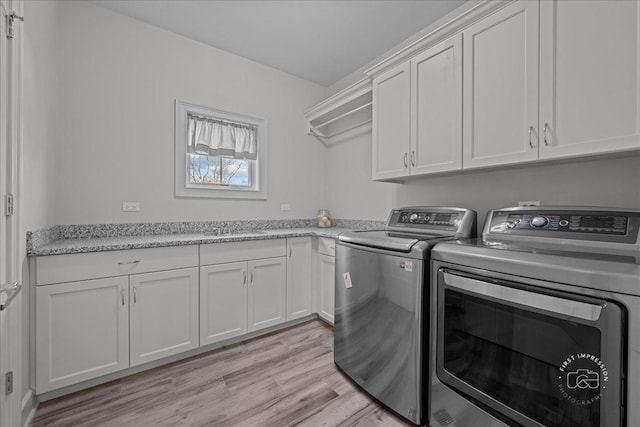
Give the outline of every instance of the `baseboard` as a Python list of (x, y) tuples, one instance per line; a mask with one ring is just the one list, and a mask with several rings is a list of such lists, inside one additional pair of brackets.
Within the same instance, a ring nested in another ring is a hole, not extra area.
[(38, 404), (37, 400), (34, 397), (33, 391), (30, 388), (23, 398), (22, 403), (22, 417), (23, 427), (29, 427), (33, 421), (36, 411)]

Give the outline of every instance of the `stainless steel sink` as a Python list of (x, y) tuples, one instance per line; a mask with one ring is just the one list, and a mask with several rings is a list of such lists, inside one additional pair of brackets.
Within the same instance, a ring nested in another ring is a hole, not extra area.
[(266, 232), (262, 230), (249, 229), (241, 228), (221, 228), (204, 232), (204, 236), (214, 236), (218, 237), (242, 235), (259, 235), (266, 234)]

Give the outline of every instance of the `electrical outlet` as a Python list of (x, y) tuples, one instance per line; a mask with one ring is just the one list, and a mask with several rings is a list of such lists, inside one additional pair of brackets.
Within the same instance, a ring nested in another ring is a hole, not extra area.
[(281, 211), (291, 211), (291, 205), (289, 204), (281, 204)]
[(519, 201), (518, 204), (519, 207), (526, 207), (539, 206), (541, 205), (540, 201)]
[(141, 210), (141, 206), (140, 202), (137, 202), (123, 201), (122, 206), (122, 211), (125, 212), (138, 212)]

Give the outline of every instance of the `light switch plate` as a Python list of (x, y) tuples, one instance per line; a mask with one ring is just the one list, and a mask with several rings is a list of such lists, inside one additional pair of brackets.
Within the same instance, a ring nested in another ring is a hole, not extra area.
[(141, 210), (141, 206), (140, 202), (123, 201), (122, 206), (122, 211), (125, 212), (138, 212)]
[(281, 204), (281, 211), (291, 211), (291, 205), (289, 204)]

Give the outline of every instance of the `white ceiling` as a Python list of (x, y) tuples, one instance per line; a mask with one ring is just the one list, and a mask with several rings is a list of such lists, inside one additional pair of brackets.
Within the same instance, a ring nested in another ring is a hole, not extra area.
[(95, 4), (204, 43), (326, 86), (330, 85), (364, 65), (461, 5), (465, 0), (325, 1), (273, 1), (237, 1), (173, 0), (159, 1), (137, 0), (90, 0)]

